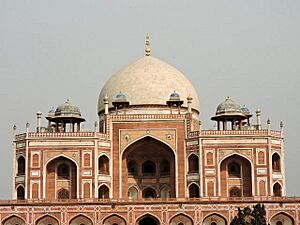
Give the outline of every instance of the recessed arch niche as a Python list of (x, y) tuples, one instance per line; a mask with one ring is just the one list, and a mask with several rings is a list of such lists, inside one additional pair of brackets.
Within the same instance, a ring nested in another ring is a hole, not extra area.
[[(170, 189), (168, 197), (175, 197), (175, 157), (174, 152), (167, 144), (152, 137), (147, 136), (143, 138), (138, 140), (127, 147), (124, 151), (122, 157), (122, 194), (123, 198), (127, 198), (129, 188), (134, 185), (137, 190), (138, 194), (138, 198), (142, 198), (146, 196), (144, 190), (150, 186), (155, 192), (155, 197), (161, 197), (161, 190), (160, 192), (162, 186), (168, 186)], [(155, 184), (152, 180), (156, 180)]]

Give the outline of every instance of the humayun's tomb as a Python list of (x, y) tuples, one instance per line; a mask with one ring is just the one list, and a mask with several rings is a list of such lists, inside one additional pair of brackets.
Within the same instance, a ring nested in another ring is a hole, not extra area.
[(189, 80), (179, 71), (165, 62), (151, 56), (149, 37), (146, 41), (145, 56), (130, 64), (112, 76), (106, 83), (100, 92), (97, 111), (99, 118), (91, 132), (80, 129), (85, 119), (81, 114), (80, 109), (68, 100), (45, 115), (47, 125), (42, 126), (42, 113), (38, 111), (36, 128), (33, 133), (27, 123), (25, 133), (18, 133), (14, 126), (13, 157), (14, 178), (13, 183), (13, 200), (0, 201), (0, 221), (2, 225), (90, 225), (94, 224), (115, 225), (224, 225), (229, 224), (237, 212), (238, 207), (252, 206), (258, 203), (264, 203), (267, 212), (266, 219), (272, 225), (285, 225), (300, 224), (300, 198), (290, 198), (286, 196), (283, 124), (278, 125), (278, 130), (271, 129), (270, 121), (261, 122), (261, 111), (258, 109), (252, 114), (248, 108), (242, 107), (232, 99), (228, 97), (217, 106), (215, 114), (211, 118), (215, 123), (215, 129), (208, 130), (202, 129), (200, 118), (200, 108), (197, 92)]

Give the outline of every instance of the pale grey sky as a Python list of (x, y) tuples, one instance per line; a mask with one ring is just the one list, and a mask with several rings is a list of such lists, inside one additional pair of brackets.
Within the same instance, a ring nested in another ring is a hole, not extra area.
[(86, 1), (72, 0), (66, 1), (0, 0), (0, 103), (1, 107), (0, 152), (0, 178), (3, 183), (0, 188), (0, 199), (10, 199), (12, 184), (12, 128), (15, 123), (19, 132), (24, 132), (27, 120), (31, 123), (31, 130), (35, 129), (35, 113), (39, 110), (46, 114), (52, 106), (57, 106), (69, 98), (78, 105), (87, 121), (84, 126), (90, 130), (97, 118), (96, 107), (99, 93), (106, 80), (119, 69), (144, 55), (144, 45), (146, 32), (151, 34), (152, 55), (165, 61), (179, 69), (191, 80), (198, 92), (201, 108), (201, 119), (205, 128), (211, 128), (213, 124), (210, 119), (219, 103), (229, 96), (242, 105), (246, 104), (253, 113), (257, 107), (262, 108), (263, 124), (270, 117), (273, 129), (279, 129), (279, 121), (284, 121), (286, 140), (286, 174), (288, 195), (300, 195), (300, 181), (299, 177), (300, 167), (300, 139), (298, 135), (300, 128), (300, 92), (299, 88), (300, 80), (300, 0), (275, 0), (229, 1), (225, 0), (211, 1), (183, 1), (179, 0), (131, 1), (118, 0), (110, 1)]

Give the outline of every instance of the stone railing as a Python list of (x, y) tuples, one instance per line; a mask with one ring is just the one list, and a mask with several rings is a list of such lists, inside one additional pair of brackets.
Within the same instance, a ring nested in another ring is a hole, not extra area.
[(69, 138), (88, 137), (94, 137), (103, 139), (107, 139), (109, 137), (108, 134), (101, 133), (97, 132), (96, 133), (94, 132), (29, 132), (26, 136), (26, 133), (16, 135), (15, 138), (16, 141), (25, 139), (26, 137), (29, 138)]
[(129, 114), (125, 115), (109, 115), (109, 118), (113, 120), (142, 120), (153, 119), (157, 120), (162, 119), (185, 119), (186, 117), (186, 115), (184, 114)]
[(276, 131), (270, 130), (270, 134), (268, 130), (202, 130), (201, 133), (201, 135), (205, 136), (216, 135), (246, 135), (244, 136), (251, 135), (269, 135), (279, 137), (281, 137), (281, 133), (280, 131)]

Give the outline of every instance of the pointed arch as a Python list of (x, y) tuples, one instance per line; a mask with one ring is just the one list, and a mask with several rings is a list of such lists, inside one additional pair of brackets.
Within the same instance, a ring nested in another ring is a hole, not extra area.
[(155, 175), (156, 171), (156, 165), (153, 161), (149, 160), (145, 161), (142, 165), (142, 173), (148, 175)]
[(72, 225), (93, 225), (93, 224), (92, 220), (88, 217), (84, 215), (80, 214), (71, 219), (69, 224)]
[(122, 217), (116, 214), (113, 214), (105, 218), (104, 219), (102, 223), (104, 225), (126, 225), (126, 220)]
[(281, 170), (281, 159), (280, 155), (276, 152), (272, 154), (272, 170), (275, 172), (280, 172)]
[(101, 184), (98, 188), (98, 198), (101, 199), (106, 199), (110, 198), (110, 190), (109, 186), (105, 184)]
[[(120, 183), (122, 183), (120, 189), (122, 198), (128, 198), (128, 190), (131, 185), (136, 185), (141, 192), (146, 187), (154, 186), (155, 192), (155, 197), (159, 196), (160, 187), (165, 184), (171, 186), (171, 198), (176, 196), (177, 179), (175, 179), (178, 172), (176, 169), (177, 165), (176, 161), (176, 157), (174, 153), (170, 147), (163, 142), (149, 136), (147, 136), (132, 143), (124, 151), (121, 160), (119, 161), (119, 165), (122, 171), (120, 174)], [(133, 172), (137, 170), (138, 171), (139, 179), (135, 179), (130, 172)], [(155, 179), (151, 180), (147, 178), (154, 178), (155, 177), (156, 179), (154, 184), (154, 180)], [(169, 179), (161, 179), (159, 178), (169, 177)], [(139, 194), (139, 198), (143, 196), (143, 194)], [(138, 169), (135, 169), (137, 165)], [(133, 163), (134, 161), (138, 164)]]
[(128, 195), (129, 199), (137, 199), (138, 197), (138, 188), (134, 187), (136, 186), (131, 186), (128, 190)]
[(48, 215), (44, 215), (46, 216), (43, 216), (38, 219), (37, 219), (35, 224), (38, 225), (59, 225), (59, 221), (58, 223), (59, 220), (53, 216)]
[(193, 219), (189, 216), (183, 213), (181, 213), (176, 215), (171, 218), (169, 224), (172, 225), (180, 225), (178, 224), (187, 225), (192, 225), (194, 224)]
[(20, 155), (17, 160), (17, 175), (20, 176), (25, 175), (25, 171), (26, 163), (25, 157), (22, 155)]
[(170, 173), (170, 162), (166, 159), (162, 159), (160, 163), (160, 174), (163, 175), (169, 175)]
[(279, 182), (275, 182), (273, 185), (273, 195), (276, 197), (281, 197), (282, 195), (282, 186)]
[(294, 217), (285, 212), (280, 212), (278, 213), (272, 217), (271, 217), (270, 221), (270, 225), (281, 225), (279, 224), (286, 225), (294, 225), (295, 223), (294, 219), (292, 218)]
[[(229, 178), (230, 174), (229, 173), (227, 164), (231, 162), (235, 162), (240, 165), (240, 177), (236, 177), (241, 180), (240, 185), (242, 196), (248, 197), (253, 196), (254, 186), (254, 171), (253, 162), (248, 157), (237, 152), (231, 152), (233, 153), (227, 155), (222, 159), (219, 161), (218, 166), (218, 171), (220, 175), (221, 176), (218, 176), (219, 191), (219, 195), (225, 197), (229, 197), (230, 195), (230, 191), (229, 191), (232, 186), (237, 186), (234, 181)], [(225, 189), (221, 187), (226, 187), (226, 189)]]
[(188, 160), (188, 173), (199, 173), (199, 157), (195, 154), (193, 153), (189, 155)]
[(17, 200), (24, 200), (25, 198), (25, 189), (23, 185), (18, 185), (16, 189), (17, 195)]
[[(65, 158), (69, 160), (75, 164), (76, 168), (76, 192), (74, 198), (78, 198), (79, 194), (79, 173), (80, 175), (79, 169), (80, 167), (77, 161), (74, 159), (70, 157), (63, 154), (59, 154), (59, 155), (54, 156), (48, 159), (45, 164), (44, 166), (43, 173), (44, 174), (43, 179), (43, 183), (46, 184), (47, 182), (47, 175), (46, 177), (48, 165), (55, 160), (59, 159), (60, 157)], [(43, 185), (43, 198), (46, 198), (46, 193), (47, 185)]]
[(14, 215), (12, 215), (3, 220), (2, 225), (25, 225), (25, 223), (24, 219), (21, 218), (21, 217)]
[(142, 192), (143, 198), (156, 198), (157, 196), (156, 190), (154, 188), (150, 187), (146, 187)]
[(142, 225), (158, 225), (160, 224), (160, 220), (155, 216), (149, 213), (145, 213), (145, 214), (141, 216), (136, 220), (138, 222), (135, 224)]
[(170, 198), (171, 196), (170, 191), (171, 193), (171, 189), (168, 185), (164, 185), (160, 190), (160, 198)]
[(218, 213), (213, 213), (208, 215), (204, 218), (203, 223), (203, 225), (227, 225), (227, 221), (224, 216)]
[(105, 155), (101, 155), (98, 159), (98, 173), (101, 174), (110, 174), (109, 170), (109, 166), (110, 162), (109, 157)]
[(130, 160), (128, 163), (127, 169), (128, 167), (128, 175), (134, 176), (138, 175), (138, 165), (136, 161), (134, 160)]
[(175, 157), (176, 155), (176, 150), (168, 143), (166, 141), (152, 135), (148, 134), (145, 135), (140, 137), (127, 144), (121, 151), (121, 159), (123, 156), (123, 154), (127, 148), (136, 143), (145, 138), (152, 138), (159, 142), (160, 142), (168, 146), (172, 151)]
[(194, 182), (192, 183), (188, 186), (189, 198), (196, 198), (200, 197), (200, 189), (199, 185)]

